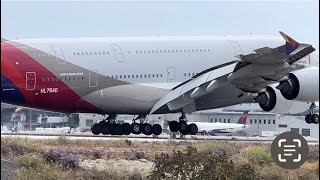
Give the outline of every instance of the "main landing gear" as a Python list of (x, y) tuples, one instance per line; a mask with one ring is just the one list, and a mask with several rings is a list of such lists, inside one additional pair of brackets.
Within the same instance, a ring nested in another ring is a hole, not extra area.
[(315, 103), (312, 103), (309, 109), (309, 115), (308, 113), (305, 117), (305, 121), (309, 124), (311, 123), (318, 124), (319, 122), (319, 115), (314, 113), (314, 110), (316, 107)]
[[(91, 130), (94, 135), (102, 134), (105, 135), (128, 135), (132, 133), (135, 134), (140, 134), (142, 133), (146, 135), (152, 135), (150, 134), (159, 135), (162, 133), (162, 127), (158, 124), (156, 124), (152, 125), (148, 123), (144, 123), (144, 122), (146, 118), (143, 114), (134, 119), (132, 124), (126, 123), (121, 124), (117, 124), (115, 121), (116, 117), (115, 115), (109, 115), (106, 119), (106, 120), (101, 121), (92, 125)], [(136, 123), (136, 119), (137, 120), (140, 119), (140, 123)]]
[(169, 124), (169, 127), (170, 131), (174, 132), (181, 131), (179, 132), (183, 135), (191, 134), (192, 135), (196, 135), (198, 132), (198, 128), (196, 124), (192, 123), (188, 125), (186, 122), (186, 118), (185, 113), (182, 113), (182, 115), (179, 119), (179, 122), (175, 121), (171, 121)]

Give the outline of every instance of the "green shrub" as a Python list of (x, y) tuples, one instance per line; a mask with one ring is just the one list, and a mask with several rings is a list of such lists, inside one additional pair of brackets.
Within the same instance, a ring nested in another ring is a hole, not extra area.
[(232, 179), (243, 180), (251, 180), (260, 179), (260, 177), (256, 172), (253, 166), (249, 164), (243, 164), (245, 165), (238, 166), (236, 169), (235, 173), (234, 174), (234, 178)]
[(179, 151), (175, 152), (170, 156), (167, 154), (161, 154), (156, 156), (156, 160), (153, 169), (148, 177), (150, 179), (230, 179), (234, 174), (234, 167), (233, 162), (228, 160), (227, 156), (225, 154), (219, 155), (212, 153), (203, 153), (197, 152), (196, 147), (188, 146), (185, 153)]
[(65, 136), (59, 136), (57, 139), (58, 144), (61, 145), (66, 145), (70, 143), (70, 139), (69, 141)]
[(254, 163), (259, 163), (257, 164), (261, 165), (269, 164), (274, 161), (273, 160), (270, 151), (269, 153), (266, 147), (258, 146), (251, 146), (248, 150), (247, 152), (250, 159)]
[(289, 171), (284, 169), (280, 167), (275, 164), (272, 164), (268, 166), (265, 166), (261, 169), (260, 169), (259, 173), (262, 179), (269, 180), (269, 179), (276, 180), (283, 180), (287, 178), (285, 177), (289, 175), (288, 174)]
[(38, 169), (42, 167), (45, 163), (44, 160), (40, 154), (34, 153), (29, 153), (31, 154), (27, 154), (20, 156), (19, 155), (16, 159), (16, 162), (20, 165), (26, 168)]
[(310, 169), (303, 167), (301, 167), (295, 171), (297, 172), (295, 173), (298, 180), (318, 180), (319, 178), (318, 174), (316, 173), (318, 173), (316, 169)]

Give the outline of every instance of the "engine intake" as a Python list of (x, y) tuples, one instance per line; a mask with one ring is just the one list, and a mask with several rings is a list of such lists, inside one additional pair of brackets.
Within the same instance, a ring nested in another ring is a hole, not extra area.
[(262, 110), (269, 112), (271, 112), (283, 114), (294, 114), (303, 112), (310, 108), (310, 102), (298, 101), (292, 100), (288, 100), (284, 98), (279, 90), (275, 88), (278, 84), (274, 84), (266, 87), (266, 91), (264, 92), (259, 93), (255, 100), (258, 103)]
[(319, 99), (319, 67), (310, 67), (304, 69), (293, 72), (288, 75), (288, 79), (284, 81), (281, 81), (279, 85), (275, 88), (279, 89), (283, 97), (288, 100), (310, 101), (320, 100)]

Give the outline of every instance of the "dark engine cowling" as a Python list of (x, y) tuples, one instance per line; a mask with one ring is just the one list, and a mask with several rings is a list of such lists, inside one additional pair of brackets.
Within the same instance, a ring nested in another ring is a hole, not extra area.
[(288, 79), (280, 82), (279, 86), (275, 88), (279, 89), (283, 97), (288, 100), (308, 101), (312, 101), (319, 100), (319, 67), (310, 67), (303, 69), (293, 72), (288, 75)]
[(311, 104), (308, 102), (296, 101), (292, 100), (288, 100), (284, 98), (279, 90), (275, 88), (278, 84), (273, 84), (275, 85), (268, 86), (266, 87), (266, 91), (258, 94), (257, 98), (255, 98), (255, 100), (264, 111), (277, 113), (284, 114), (291, 114), (300, 113), (305, 111), (309, 108)]

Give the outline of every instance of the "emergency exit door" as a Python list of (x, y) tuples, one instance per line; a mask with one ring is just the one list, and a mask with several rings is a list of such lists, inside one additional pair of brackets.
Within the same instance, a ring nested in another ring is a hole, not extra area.
[(36, 73), (34, 72), (26, 72), (26, 90), (35, 90), (36, 84)]
[(175, 67), (168, 67), (167, 70), (167, 82), (175, 82)]

